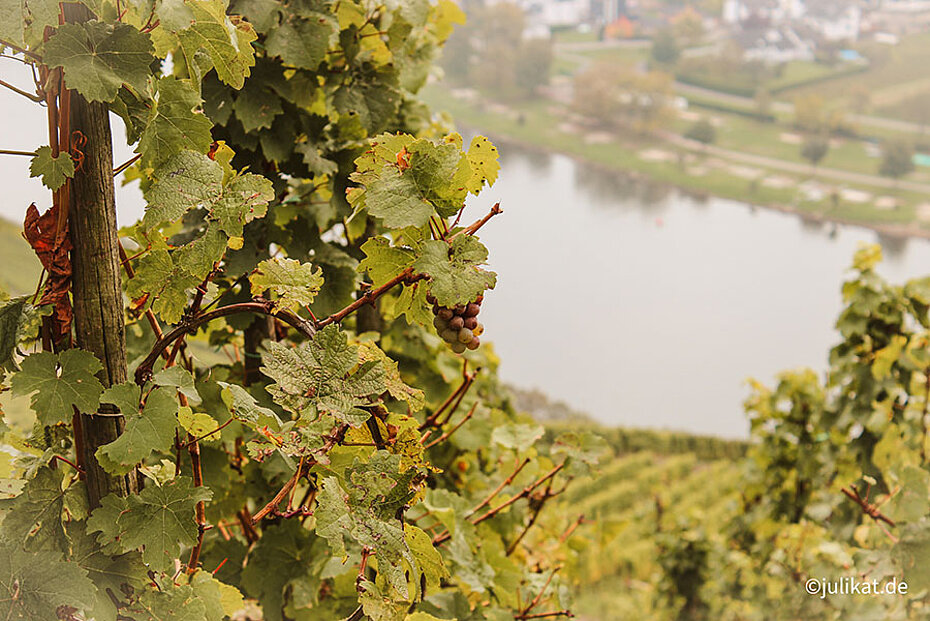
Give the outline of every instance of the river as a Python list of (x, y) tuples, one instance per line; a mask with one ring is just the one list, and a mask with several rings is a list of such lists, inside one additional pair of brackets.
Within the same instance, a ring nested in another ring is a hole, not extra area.
[(505, 212), (484, 226), (480, 236), (491, 252), (491, 267), (500, 274), (497, 289), (488, 295), (482, 310), (487, 335), (501, 358), (500, 374), (507, 381), (526, 388), (535, 387), (607, 424), (664, 428), (731, 437), (747, 437), (749, 424), (741, 406), (749, 391), (746, 381), (751, 376), (771, 385), (780, 370), (803, 366), (825, 371), (829, 349), (839, 338), (833, 326), (842, 304), (840, 288), (859, 243), (879, 241), (886, 255), (879, 272), (896, 282), (930, 273), (930, 243), (924, 240), (885, 237), (865, 228), (808, 222), (794, 215), (727, 200), (694, 198), (672, 188), (636, 180), (561, 156), (531, 151), (498, 140), (503, 168), (497, 184), (469, 203), (464, 221), (479, 217), (497, 200)]

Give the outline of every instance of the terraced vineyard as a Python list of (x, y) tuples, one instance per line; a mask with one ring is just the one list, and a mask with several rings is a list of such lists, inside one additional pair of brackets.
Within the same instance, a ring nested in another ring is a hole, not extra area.
[(651, 451), (639, 451), (618, 456), (602, 469), (597, 477), (577, 485), (567, 494), (563, 505), (566, 512), (583, 513), (589, 530), (589, 547), (578, 554), (577, 565), (571, 570), (579, 579), (577, 610), (580, 617), (593, 621), (640, 618), (675, 618), (675, 612), (664, 605), (662, 592), (663, 570), (660, 560), (664, 536), (698, 532), (718, 548), (725, 549), (725, 536), (713, 527), (725, 523), (738, 509), (738, 488), (742, 472), (741, 461), (731, 459), (701, 460), (694, 453), (662, 454)]

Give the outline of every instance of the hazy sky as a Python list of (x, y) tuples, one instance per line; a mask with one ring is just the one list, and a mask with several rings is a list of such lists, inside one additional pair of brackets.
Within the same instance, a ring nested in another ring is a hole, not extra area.
[[(0, 87), (0, 149), (31, 151), (48, 143), (46, 108), (7, 89)], [(51, 205), (51, 194), (38, 179), (29, 178), (29, 157), (0, 155), (0, 187), (2, 191), (0, 202), (0, 216), (18, 223), (22, 222), (26, 208), (33, 201), (42, 211)], [(121, 225), (130, 224), (141, 215), (143, 207), (142, 197), (135, 183), (128, 187), (121, 187), (117, 179), (117, 202), (118, 220)], [(28, 67), (14, 60), (0, 58), (0, 79), (30, 92), (34, 89), (31, 73)], [(126, 145), (122, 120), (113, 116), (114, 156), (116, 165), (132, 157), (132, 149)]]

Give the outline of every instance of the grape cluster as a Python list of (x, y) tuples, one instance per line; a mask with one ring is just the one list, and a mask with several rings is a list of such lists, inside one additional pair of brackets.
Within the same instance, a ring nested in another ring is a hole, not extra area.
[(433, 305), (432, 309), (435, 316), (434, 325), (439, 335), (450, 347), (457, 354), (463, 353), (466, 349), (473, 350), (477, 349), (480, 344), (479, 337), (482, 333), (484, 328), (477, 320), (483, 296), (479, 295), (474, 301), (464, 305), (459, 305), (451, 308), (439, 305), (434, 297), (430, 294), (426, 298)]

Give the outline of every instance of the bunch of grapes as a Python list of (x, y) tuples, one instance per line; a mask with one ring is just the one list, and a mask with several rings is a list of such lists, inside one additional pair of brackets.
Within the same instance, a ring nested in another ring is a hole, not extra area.
[(431, 294), (426, 297), (433, 306), (432, 309), (435, 316), (434, 325), (439, 335), (457, 355), (467, 350), (476, 350), (480, 344), (479, 337), (482, 333), (484, 328), (477, 320), (483, 295), (479, 295), (474, 301), (464, 305), (459, 305), (451, 308), (439, 305)]

